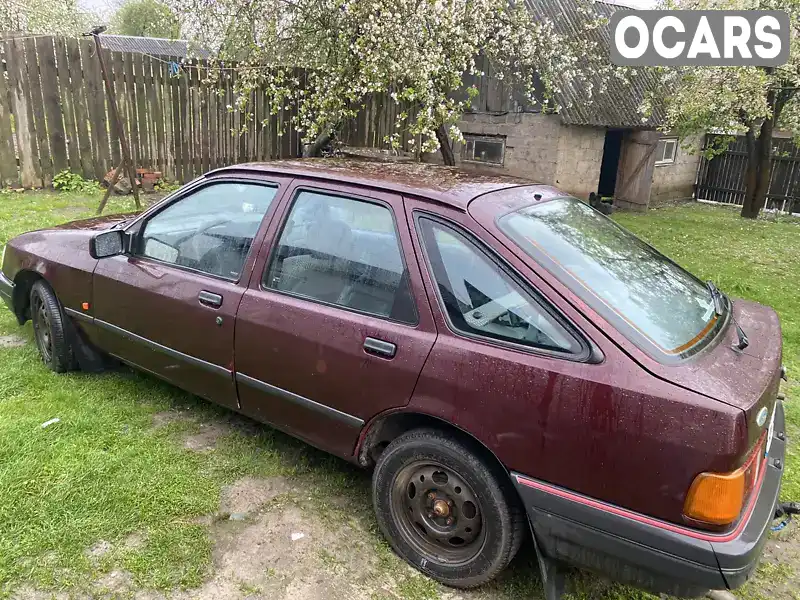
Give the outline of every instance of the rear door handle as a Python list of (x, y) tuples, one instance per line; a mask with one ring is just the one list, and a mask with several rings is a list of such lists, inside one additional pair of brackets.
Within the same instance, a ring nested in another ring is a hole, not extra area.
[(388, 342), (370, 337), (366, 337), (363, 347), (365, 352), (387, 358), (391, 359), (396, 355), (397, 347), (394, 343)]
[(222, 307), (223, 298), (221, 295), (206, 291), (201, 291), (199, 294), (198, 299), (201, 304), (212, 307), (217, 308)]

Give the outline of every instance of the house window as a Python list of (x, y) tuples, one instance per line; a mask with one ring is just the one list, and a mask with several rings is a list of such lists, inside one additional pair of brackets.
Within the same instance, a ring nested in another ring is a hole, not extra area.
[(465, 135), (464, 138), (465, 142), (462, 148), (462, 160), (479, 162), (502, 165), (504, 161), (505, 143), (505, 137), (488, 137)]
[(656, 151), (655, 165), (667, 165), (674, 164), (676, 158), (678, 142), (678, 138), (663, 138), (657, 141), (655, 153)]

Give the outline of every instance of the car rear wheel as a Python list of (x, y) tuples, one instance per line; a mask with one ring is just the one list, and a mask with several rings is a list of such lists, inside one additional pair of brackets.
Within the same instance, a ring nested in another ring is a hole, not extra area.
[(476, 587), (490, 580), (506, 567), (518, 550), (525, 535), (525, 516), (503, 472), (490, 467), (481, 457), (478, 449), (455, 439), (446, 433), (435, 429), (421, 429), (405, 433), (390, 444), (380, 456), (373, 477), (373, 500), (379, 526), (396, 552), (416, 568), (446, 585), (462, 588)]
[(47, 283), (43, 281), (37, 281), (32, 287), (30, 295), (30, 310), (37, 347), (44, 364), (51, 370), (58, 373), (66, 372), (78, 368), (74, 353), (67, 338), (65, 326), (65, 317), (60, 304), (55, 294)]

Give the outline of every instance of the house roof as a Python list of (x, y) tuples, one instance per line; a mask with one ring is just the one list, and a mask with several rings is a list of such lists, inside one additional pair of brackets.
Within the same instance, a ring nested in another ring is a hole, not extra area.
[[(564, 86), (561, 100), (562, 108), (559, 113), (564, 123), (574, 125), (591, 125), (609, 127), (656, 127), (664, 121), (663, 107), (655, 106), (649, 119), (643, 121), (639, 110), (647, 92), (658, 88), (661, 84), (653, 71), (648, 69), (637, 69), (632, 72), (630, 84), (620, 80), (609, 81), (604, 92), (599, 92), (602, 82), (600, 78), (592, 84), (594, 92), (591, 102), (586, 102), (587, 92), (583, 85)], [(523, 0), (533, 16), (552, 22), (556, 32), (566, 36), (582, 35), (597, 43), (603, 53), (610, 55), (611, 33), (608, 26), (593, 28), (587, 27), (588, 22), (594, 19), (595, 15), (587, 15), (580, 0)], [(616, 3), (597, 1), (592, 4), (595, 14), (609, 19), (613, 13), (619, 10), (629, 11), (634, 9)]]
[(104, 34), (100, 36), (103, 47), (113, 51), (122, 52), (132, 52), (157, 56), (185, 58), (189, 57), (207, 59), (211, 57), (211, 53), (207, 50), (197, 46), (185, 40), (174, 40), (159, 38)]
[(524, 179), (510, 176), (469, 172), (450, 167), (412, 162), (380, 161), (359, 159), (319, 158), (297, 160), (279, 160), (260, 163), (246, 163), (218, 169), (207, 175), (228, 174), (242, 171), (310, 178), (328, 181), (334, 183), (349, 183), (367, 186), (383, 191), (423, 197), (464, 211), (471, 200), (481, 195), (498, 190), (522, 186), (534, 186), (538, 189), (552, 189)]

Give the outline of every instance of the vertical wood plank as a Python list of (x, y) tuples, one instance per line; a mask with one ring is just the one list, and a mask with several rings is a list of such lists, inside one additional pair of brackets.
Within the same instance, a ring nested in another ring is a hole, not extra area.
[(58, 86), (58, 76), (56, 66), (53, 37), (39, 37), (34, 40), (39, 60), (44, 110), (47, 136), (52, 158), (54, 175), (69, 168), (68, 162), (65, 133), (61, 103)]
[(148, 57), (151, 62), (152, 83), (153, 95), (153, 111), (152, 118), (154, 126), (155, 146), (158, 170), (162, 172), (162, 176), (166, 173), (167, 167), (165, 137), (165, 113), (163, 108), (164, 104), (163, 77), (164, 64), (158, 61), (154, 61)]
[(36, 53), (36, 38), (28, 38), (24, 40), (25, 52), (25, 60), (27, 68), (27, 76), (30, 88), (30, 94), (34, 116), (33, 120), (36, 143), (38, 147), (39, 161), (43, 183), (45, 187), (52, 185), (53, 168), (46, 123), (38, 61)]
[[(178, 71), (177, 75), (171, 75), (169, 79), (170, 85), (170, 92), (172, 120), (172, 148), (174, 159), (174, 179), (182, 183), (185, 182), (183, 165), (184, 161), (182, 152), (183, 126), (180, 109), (181, 104), (179, 82), (184, 75), (183, 71)], [(172, 59), (177, 62), (177, 58)]]
[[(164, 154), (165, 165), (164, 178), (169, 181), (176, 181), (175, 167), (174, 130), (172, 108), (173, 110), (172, 85), (169, 64), (162, 64), (159, 71), (161, 83), (162, 97), (162, 108), (164, 119)], [(169, 62), (174, 62), (174, 58), (169, 57)]]
[(209, 90), (207, 85), (203, 83), (207, 76), (207, 63), (204, 61), (198, 61), (198, 88), (200, 103), (200, 119), (201, 127), (199, 133), (199, 138), (201, 150), (201, 173), (207, 173), (210, 169), (210, 162), (209, 97)]
[[(11, 120), (11, 109), (9, 89), (2, 63), (0, 61), (0, 187), (19, 187), (19, 176)], [(0, 49), (3, 53), (0, 57), (7, 63), (8, 57), (4, 54), (5, 48), (0, 45)]]
[[(184, 182), (190, 181), (193, 177), (192, 157), (190, 154), (191, 134), (191, 116), (189, 90), (189, 81), (191, 69), (184, 68), (179, 79), (180, 105), (181, 139), (182, 172)], [(184, 62), (184, 67), (189, 66)]]
[(75, 124), (78, 140), (78, 147), (80, 159), (80, 173), (88, 180), (94, 177), (94, 165), (92, 155), (91, 134), (89, 130), (89, 115), (85, 93), (84, 76), (80, 46), (77, 39), (67, 39), (66, 43), (68, 55), (70, 74), (70, 88), (71, 100), (75, 114)]
[(15, 119), (15, 133), (20, 164), (20, 176), (21, 184), (24, 188), (28, 189), (42, 185), (42, 178), (41, 169), (38, 158), (31, 94), (27, 71), (23, 40), (12, 40), (5, 43), (5, 55), (7, 60), (9, 95), (11, 109)]
[(125, 80), (126, 100), (128, 128), (130, 133), (129, 142), (131, 149), (131, 158), (134, 170), (141, 166), (140, 151), (140, 144), (137, 114), (137, 93), (135, 80), (133, 54), (125, 53), (123, 57)]
[[(125, 75), (125, 70), (124, 60), (121, 53), (115, 53), (112, 61), (113, 65), (115, 94), (118, 112), (121, 123), (121, 130), (125, 137), (128, 147), (128, 152), (132, 162), (135, 160), (132, 147), (130, 141), (130, 124), (131, 120), (130, 116), (132, 107), (126, 88), (124, 79)], [(120, 156), (120, 163), (124, 155), (122, 145), (122, 136), (118, 133), (118, 152)], [(129, 173), (129, 165), (125, 165), (120, 177), (130, 178)]]
[(191, 142), (192, 146), (190, 150), (193, 177), (197, 177), (203, 174), (202, 167), (201, 132), (201, 119), (200, 115), (201, 105), (199, 78), (198, 61), (194, 59), (191, 62), (190, 75), (191, 109), (191, 132), (192, 130)]
[(152, 158), (150, 149), (149, 120), (149, 116), (147, 108), (147, 99), (145, 87), (146, 83), (146, 75), (144, 72), (144, 66), (143, 55), (136, 53), (132, 55), (134, 71), (134, 81), (136, 92), (137, 115), (136, 119), (139, 141), (139, 167), (148, 168), (152, 167)]
[[(208, 104), (209, 126), (208, 135), (209, 133), (209, 165), (211, 169), (215, 169), (219, 167), (218, 158), (218, 141), (219, 135), (218, 108), (219, 98), (217, 92), (219, 88), (219, 84), (217, 79), (217, 83), (209, 85)], [(208, 71), (209, 77), (215, 80), (215, 76), (218, 74), (216, 70), (216, 64), (209, 63), (209, 67)]]
[(75, 120), (75, 114), (70, 83), (69, 55), (65, 38), (60, 36), (55, 39), (55, 51), (58, 74), (58, 84), (64, 123), (65, 144), (66, 144), (68, 167), (71, 172), (78, 174), (82, 172), (82, 167), (80, 161), (80, 151)]
[[(107, 93), (107, 103), (110, 155), (110, 163), (114, 169), (121, 161), (121, 144), (120, 139), (119, 126), (115, 121), (113, 113), (111, 109), (111, 98)], [(115, 68), (116, 64), (115, 57), (115, 53), (107, 49), (103, 49), (103, 56), (107, 71), (108, 77), (112, 87), (114, 97), (121, 122), (123, 118), (120, 106), (119, 96), (122, 95), (118, 88)]]
[(80, 41), (87, 97), (87, 106), (89, 114), (91, 135), (93, 150), (93, 161), (95, 177), (101, 181), (109, 169), (110, 159), (108, 136), (108, 125), (105, 104), (105, 95), (99, 62), (94, 41), (90, 39), (85, 39)]

